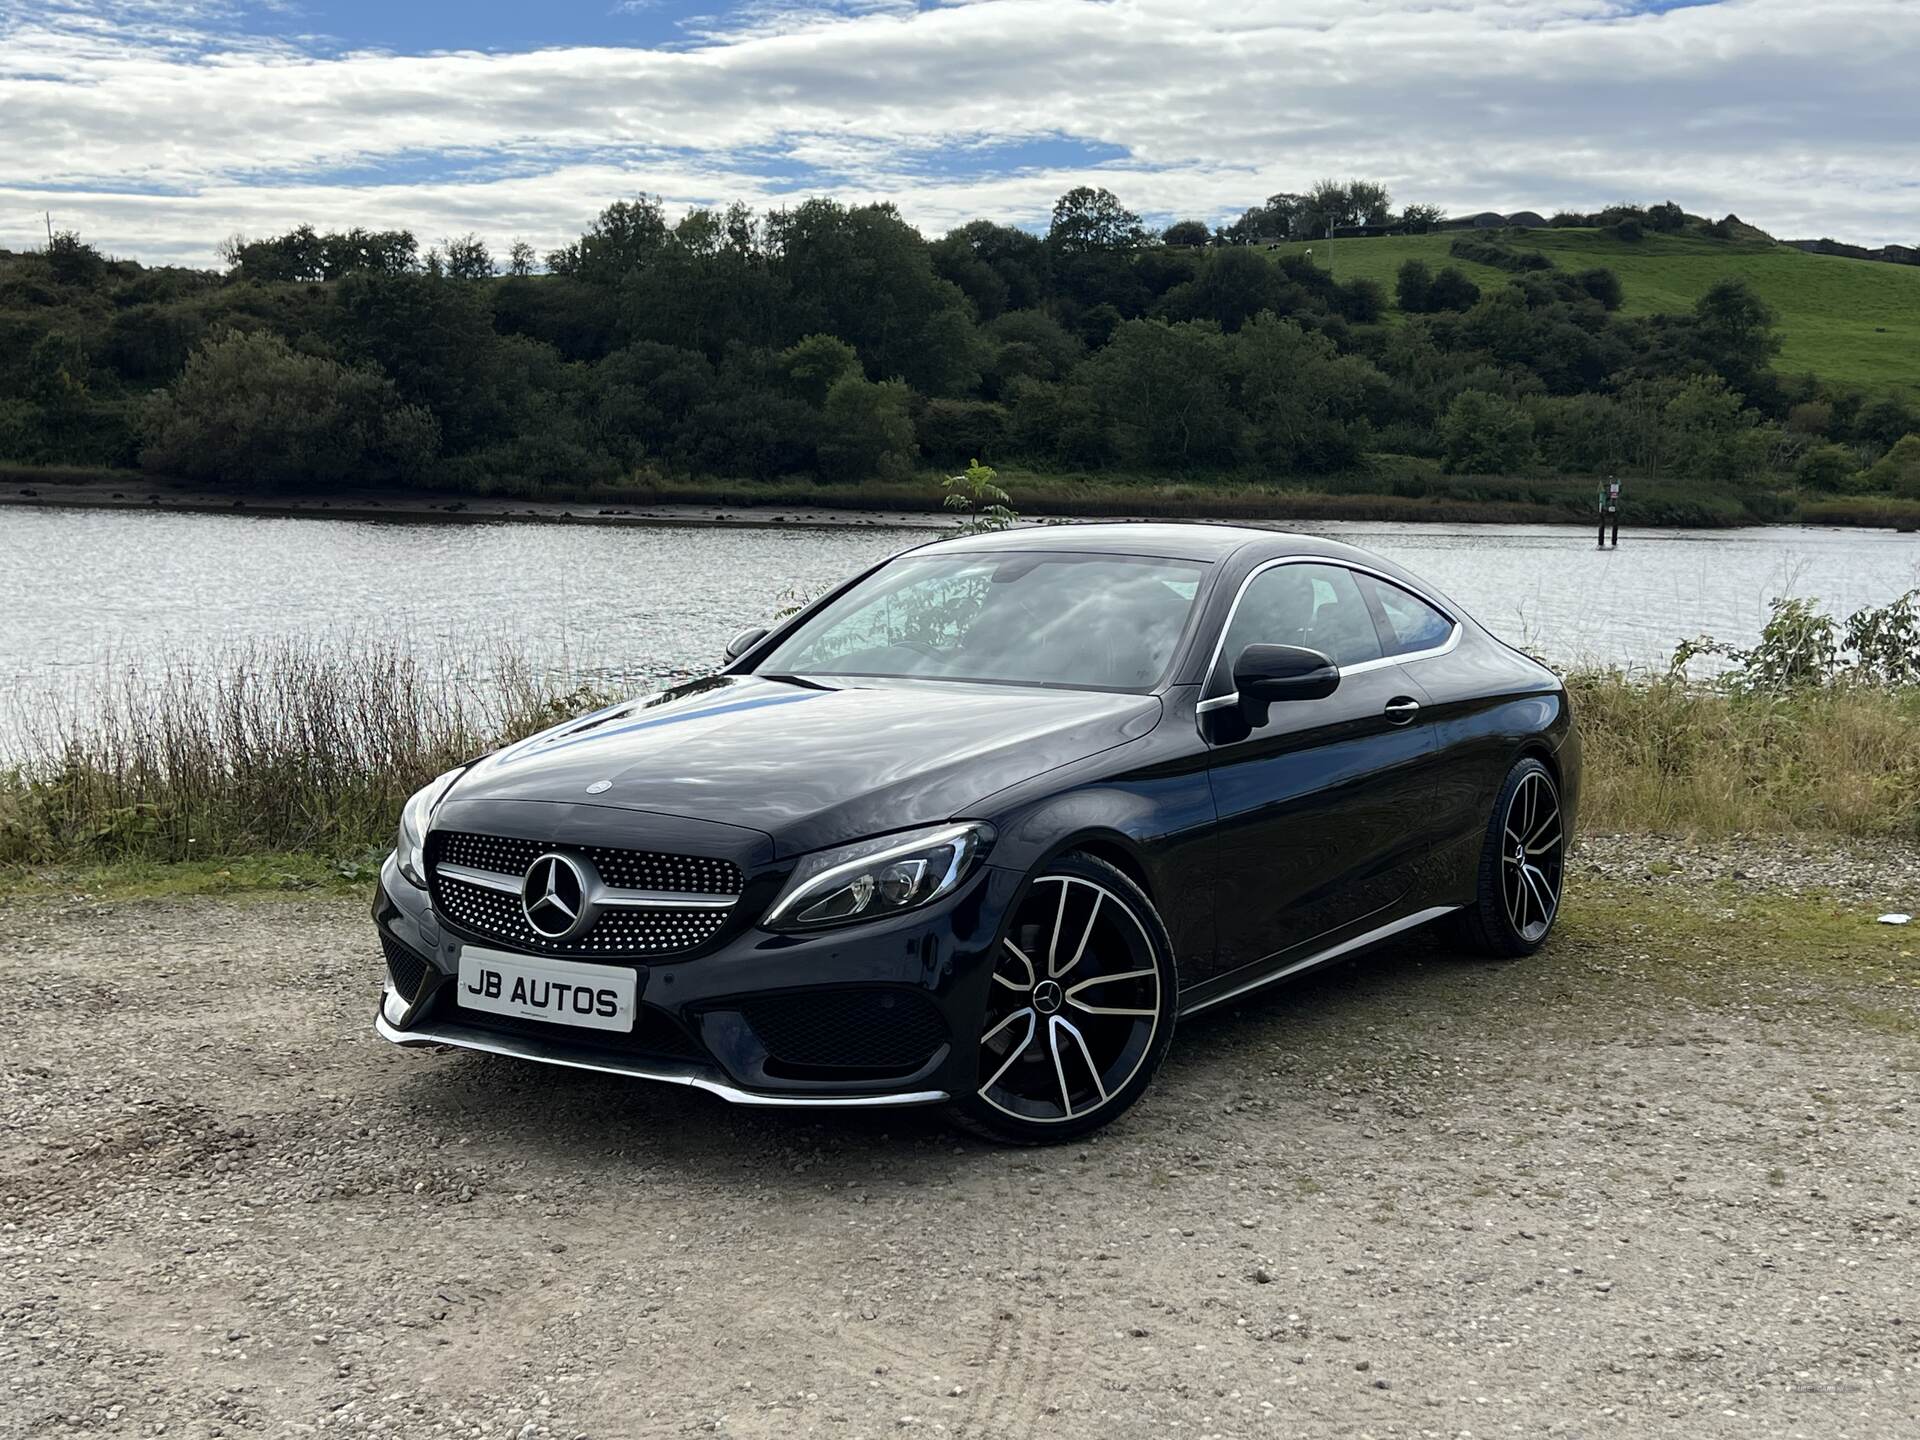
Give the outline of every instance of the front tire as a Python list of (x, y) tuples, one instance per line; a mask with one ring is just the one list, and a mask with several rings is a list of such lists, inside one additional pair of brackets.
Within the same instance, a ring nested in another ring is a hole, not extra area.
[(1568, 837), (1558, 791), (1551, 772), (1540, 760), (1526, 756), (1510, 770), (1493, 807), (1478, 869), (1475, 903), (1459, 913), (1458, 933), (1465, 946), (1476, 953), (1498, 958), (1517, 958), (1535, 953), (1547, 940), (1560, 909)]
[(978, 1064), (973, 1091), (954, 1100), (948, 1115), (961, 1129), (1004, 1144), (1045, 1144), (1071, 1140), (1101, 1128), (1127, 1110), (1149, 1086), (1172, 1039), (1178, 989), (1172, 947), (1158, 913), (1140, 888), (1116, 867), (1088, 855), (1069, 853), (1050, 862), (1030, 880), (996, 948), (976, 1049)]

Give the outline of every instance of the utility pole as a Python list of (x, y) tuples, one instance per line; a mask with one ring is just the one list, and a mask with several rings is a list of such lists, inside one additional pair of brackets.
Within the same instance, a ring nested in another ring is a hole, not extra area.
[(44, 212), (49, 249), (53, 242), (53, 233), (51, 223), (50, 209), (49, 211)]

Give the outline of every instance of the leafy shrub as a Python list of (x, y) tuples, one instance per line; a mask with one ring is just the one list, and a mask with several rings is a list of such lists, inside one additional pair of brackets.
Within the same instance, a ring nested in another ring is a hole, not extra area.
[(376, 371), (295, 352), (276, 336), (228, 331), (209, 340), (192, 357), (178, 382), (151, 395), (141, 416), (141, 463), (148, 469), (221, 484), (246, 485), (268, 490), (404, 482), (421, 474), (439, 445), (436, 422), (424, 408), (401, 404), (392, 384)]
[(1440, 433), (1446, 471), (1453, 473), (1492, 474), (1508, 473), (1529, 466), (1536, 458), (1532, 417), (1512, 402), (1480, 390), (1467, 390), (1455, 397), (1441, 420)]
[(821, 414), (820, 460), (823, 473), (833, 479), (899, 478), (910, 470), (915, 449), (915, 435), (908, 413), (910, 393), (904, 382), (871, 382), (854, 373), (837, 380), (827, 392)]
[(1555, 264), (1550, 257), (1538, 251), (1520, 251), (1495, 241), (1459, 237), (1450, 242), (1449, 253), (1455, 258), (1517, 273), (1552, 270)]
[(1828, 492), (1837, 492), (1846, 488), (1857, 467), (1857, 459), (1853, 451), (1843, 446), (1828, 444), (1814, 447), (1803, 456), (1798, 467), (1798, 482), (1806, 488)]
[(1418, 259), (1408, 259), (1399, 268), (1396, 279), (1396, 302), (1401, 310), (1409, 314), (1426, 313), (1429, 308), (1428, 300), (1433, 278), (1432, 270), (1425, 262)]
[(927, 458), (940, 465), (958, 464), (983, 456), (991, 460), (1002, 456), (1007, 436), (1007, 413), (1005, 407), (989, 402), (937, 399), (928, 402), (915, 424), (920, 450)]
[(1597, 301), (1608, 311), (1617, 311), (1623, 306), (1625, 298), (1623, 287), (1616, 273), (1607, 267), (1594, 267), (1580, 272), (1573, 277), (1573, 283), (1588, 296)]
[(1346, 319), (1356, 324), (1376, 323), (1386, 311), (1386, 291), (1378, 282), (1368, 278), (1360, 278), (1340, 285), (1338, 293), (1339, 312)]
[(1889, 449), (1886, 455), (1864, 472), (1860, 479), (1860, 487), (1866, 490), (1890, 494), (1904, 498), (1920, 498), (1920, 434), (1908, 434)]
[(1920, 683), (1920, 590), (1913, 590), (1882, 607), (1864, 607), (1850, 615), (1843, 625), (1804, 598), (1774, 598), (1759, 640), (1751, 647), (1738, 647), (1703, 636), (1682, 642), (1675, 652), (1671, 672), (1682, 676), (1689, 662), (1702, 655), (1712, 655), (1731, 662), (1720, 683), (1738, 692), (1775, 694), (1821, 686), (1858, 685), (1883, 689), (1900, 689)]
[(963, 534), (987, 533), (1009, 529), (1019, 521), (1019, 513), (1011, 508), (1011, 495), (997, 484), (997, 471), (975, 459), (970, 462), (964, 473), (950, 477), (943, 482), (943, 507), (961, 515), (958, 527)]

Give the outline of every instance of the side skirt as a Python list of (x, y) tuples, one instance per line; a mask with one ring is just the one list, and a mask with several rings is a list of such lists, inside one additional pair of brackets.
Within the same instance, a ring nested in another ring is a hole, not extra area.
[[(1301, 958), (1289, 961), (1249, 979), (1233, 983), (1219, 993), (1207, 995), (1181, 1007), (1179, 1014), (1184, 1018), (1239, 997), (1259, 988), (1308, 971), (1427, 923), (1463, 907), (1452, 905), (1441, 905), (1427, 908), (1400, 918)], [(1235, 981), (1235, 976), (1222, 977), (1227, 982)]]

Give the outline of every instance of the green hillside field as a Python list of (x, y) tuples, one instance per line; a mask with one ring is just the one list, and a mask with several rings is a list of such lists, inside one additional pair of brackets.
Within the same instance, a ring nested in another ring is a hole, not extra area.
[[(1683, 313), (1717, 280), (1733, 274), (1744, 278), (1777, 310), (1783, 346), (1776, 367), (1784, 373), (1812, 372), (1825, 379), (1877, 389), (1920, 385), (1920, 267), (1813, 254), (1762, 240), (1720, 241), (1701, 236), (1649, 234), (1637, 243), (1607, 237), (1592, 229), (1565, 228), (1521, 231), (1465, 232), (1470, 238), (1499, 239), (1517, 249), (1545, 252), (1563, 271), (1605, 266), (1621, 277), (1628, 314)], [(1399, 267), (1408, 259), (1421, 259), (1435, 269), (1456, 263), (1485, 288), (1511, 278), (1505, 271), (1452, 259), (1448, 245), (1463, 231), (1440, 234), (1331, 241), (1333, 268), (1338, 279), (1375, 278), (1391, 296)], [(1276, 247), (1294, 253), (1312, 247), (1317, 263), (1328, 254), (1329, 241)]]

